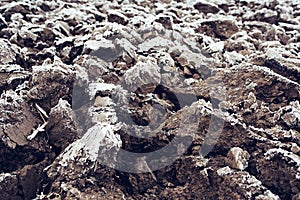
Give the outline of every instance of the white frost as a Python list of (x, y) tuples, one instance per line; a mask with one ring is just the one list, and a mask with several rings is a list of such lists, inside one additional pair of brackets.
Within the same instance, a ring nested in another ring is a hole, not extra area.
[(112, 84), (102, 83), (92, 83), (90, 84), (89, 85), (89, 95), (91, 100), (93, 99), (98, 91), (111, 91), (116, 88), (116, 86)]
[(274, 156), (279, 155), (280, 155), (282, 159), (292, 164), (295, 164), (295, 167), (297, 167), (297, 171), (296, 178), (299, 179), (300, 179), (300, 157), (297, 155), (293, 153), (283, 149), (279, 148), (272, 148), (274, 149), (269, 149), (264, 155), (266, 160), (271, 160)]
[(230, 167), (226, 166), (226, 167), (221, 168), (217, 170), (217, 174), (220, 176), (228, 175), (229, 174), (233, 173), (233, 171)]
[[(87, 160), (94, 162), (97, 161), (99, 155), (98, 155), (100, 148), (103, 148), (109, 150), (113, 148), (117, 149), (121, 147), (121, 143), (120, 137), (114, 134), (114, 127), (116, 127), (112, 125), (108, 125), (96, 124), (88, 129), (88, 130), (81, 139), (74, 142), (66, 149), (62, 155), (62, 158), (59, 165), (66, 166), (70, 160), (74, 161), (78, 159), (84, 162)], [(87, 154), (80, 158), (81, 153)]]
[(14, 176), (9, 173), (1, 173), (0, 176), (0, 182), (4, 181), (7, 177)]

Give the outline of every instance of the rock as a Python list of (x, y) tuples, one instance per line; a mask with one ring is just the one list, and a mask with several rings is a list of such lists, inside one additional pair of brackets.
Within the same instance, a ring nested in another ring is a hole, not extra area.
[(300, 193), (297, 194), (292, 197), (292, 200), (296, 200), (300, 199)]
[(15, 186), (18, 184), (18, 180), (16, 175), (12, 175), (8, 173), (1, 173), (0, 176), (0, 190), (2, 191), (0, 195), (1, 199), (7, 199), (11, 198), (16, 199), (22, 199), (22, 197), (20, 195), (20, 194), (22, 191), (18, 188)]
[[(115, 134), (114, 136), (111, 126), (107, 126), (98, 124), (90, 128), (81, 139), (76, 141), (68, 146), (65, 150), (56, 160), (53, 164), (47, 171), (48, 180), (51, 182), (51, 191), (58, 193), (53, 196), (60, 196), (63, 198), (68, 198), (80, 196), (92, 197), (97, 190), (97, 196), (108, 196), (108, 198), (115, 197), (121, 197), (123, 194), (120, 189), (117, 193), (118, 188), (111, 180), (111, 176), (116, 176), (115, 171), (100, 164), (104, 163), (108, 166), (113, 167), (115, 160), (115, 154), (111, 157), (107, 157), (110, 153), (107, 151), (111, 150), (112, 152), (120, 148), (120, 142)], [(82, 182), (80, 188), (84, 188), (87, 183), (89, 189), (85, 188), (84, 191), (73, 186), (77, 181)], [(100, 192), (98, 186), (107, 187), (107, 183), (111, 185), (110, 189), (106, 189), (109, 191), (114, 191), (114, 193), (106, 192), (105, 188)], [(68, 177), (61, 179), (61, 174), (68, 174)], [(85, 169), (82, 171), (83, 165)], [(47, 196), (51, 196), (54, 194), (50, 194)], [(98, 161), (99, 159), (99, 165), (97, 165)]]
[(160, 23), (164, 26), (164, 28), (168, 29), (172, 29), (172, 18), (168, 16), (159, 16), (158, 19), (155, 20)]
[(214, 30), (217, 36), (219, 36), (221, 38), (229, 38), (239, 30), (237, 26), (238, 25), (235, 25), (234, 21), (226, 20), (222, 21), (216, 21), (214, 22), (215, 30)]
[(226, 44), (225, 45), (225, 50), (226, 48), (229, 52), (225, 52), (229, 54), (231, 51), (235, 51), (242, 54), (243, 55), (248, 55), (255, 51), (256, 49), (256, 45), (252, 39), (245, 35), (245, 32), (242, 32), (233, 36), (233, 38), (228, 39)]
[(215, 14), (219, 12), (220, 10), (215, 4), (203, 1), (201, 1), (197, 3), (194, 6), (194, 8), (206, 14), (210, 13), (214, 13)]
[[(12, 176), (5, 176), (5, 188), (0, 186), (3, 195), (2, 198), (24, 199), (22, 198), (30, 199), (35, 197), (39, 185), (39, 181), (41, 178), (42, 170), (51, 162), (52, 154), (48, 153), (50, 149), (45, 139), (44, 130), (37, 131), (43, 122), (41, 118), (38, 117), (38, 108), (35, 112), (33, 107), (27, 102), (23, 96), (16, 93), (11, 90), (9, 90), (2, 93), (0, 103), (0, 107), (3, 107), (0, 116), (0, 124), (1, 128), (0, 131), (1, 139), (0, 143), (1, 149), (1, 163), (3, 163), (0, 168), (1, 173), (4, 172), (10, 172)], [(7, 187), (7, 184), (14, 186), (12, 187)], [(32, 139), (28, 139), (33, 135), (35, 136)], [(43, 158), (48, 158), (42, 162)], [(9, 194), (9, 198), (5, 196)], [(21, 114), (24, 117), (20, 117)]]
[(227, 155), (226, 160), (226, 164), (232, 168), (234, 169), (243, 170), (248, 167), (248, 161), (250, 157), (249, 153), (247, 151), (243, 151), (241, 148), (237, 147), (232, 147), (234, 148), (231, 148)]
[(76, 129), (76, 125), (74, 123), (73, 115), (71, 107), (69, 103), (65, 100), (60, 99), (57, 105), (51, 109), (49, 116), (49, 120), (47, 125), (46, 128), (48, 135), (49, 144), (56, 148), (60, 150), (65, 149), (69, 144), (73, 142), (77, 139), (78, 135), (78, 133)]
[(287, 106), (284, 110), (290, 110), (290, 112), (287, 111), (284, 115), (283, 113), (282, 120), (290, 127), (297, 127), (299, 125), (300, 117), (299, 106), (299, 102), (290, 102), (291, 106)]
[(7, 28), (7, 23), (3, 17), (2, 16), (1, 14), (0, 17), (0, 30), (5, 29), (3, 28)]
[(38, 37), (38, 35), (34, 33), (30, 30), (22, 29), (24, 30), (20, 30), (16, 33), (10, 38), (10, 41), (16, 44), (17, 44), (22, 47), (27, 47), (32, 48), (36, 45)]
[(218, 20), (209, 20), (202, 22), (200, 27), (197, 29), (196, 30), (207, 34), (211, 36), (215, 36), (223, 40), (226, 39), (230, 38), (233, 34), (237, 33), (239, 30), (238, 26), (235, 23), (235, 21), (226, 19)]
[[(47, 111), (49, 112), (51, 108), (58, 103), (60, 98), (64, 98), (68, 99), (68, 95), (70, 95), (72, 86), (74, 79), (74, 73), (69, 66), (61, 62), (58, 57), (52, 64), (50, 60), (46, 60), (42, 66), (33, 66), (33, 74), (32, 78), (30, 82), (30, 89), (27, 94), (29, 98), (36, 100), (43, 100), (47, 99), (41, 106)], [(51, 80), (52, 83), (49, 87), (48, 80)]]
[[(180, 159), (175, 163), (174, 163), (173, 167), (166, 169), (166, 172), (172, 173), (172, 170), (176, 170), (177, 172), (175, 175), (177, 180), (184, 186), (178, 186), (171, 189), (172, 185), (167, 185), (173, 182), (174, 185), (174, 178), (169, 180), (165, 180), (167, 186), (160, 194), (160, 198), (166, 199), (170, 196), (175, 196), (178, 198), (187, 199), (192, 198), (196, 198), (200, 199), (205, 198), (214, 198), (213, 187), (209, 182), (208, 179), (211, 173), (211, 169), (206, 168), (208, 163), (208, 159), (202, 159), (198, 157), (187, 157)], [(194, 184), (199, 181), (202, 184)], [(161, 172), (158, 174), (160, 175), (163, 173)], [(195, 178), (191, 178), (192, 175)]]
[(278, 13), (275, 11), (265, 8), (264, 8), (259, 11), (257, 11), (253, 17), (253, 19), (255, 19), (261, 21), (265, 21), (272, 24), (276, 24), (278, 19)]
[(282, 65), (280, 62), (275, 59), (267, 59), (264, 61), (264, 65), (269, 68), (273, 71), (285, 77), (286, 77), (291, 80), (297, 82), (299, 82), (299, 77), (300, 79), (299, 72), (296, 68), (289, 66)]
[(268, 199), (273, 200), (277, 200), (281, 199), (279, 197), (268, 190), (263, 193), (265, 194), (261, 194), (256, 197), (255, 196), (255, 200), (270, 200)]
[(1, 65), (10, 64), (18, 64), (17, 61), (21, 58), (20, 53), (20, 48), (14, 44), (11, 44), (8, 40), (4, 39), (0, 39), (0, 56), (1, 54), (0, 63)]
[(26, 71), (18, 65), (0, 65), (0, 93), (2, 93), (2, 91), (12, 89), (16, 89), (17, 86), (22, 83), (29, 79), (30, 75), (30, 72)]
[[(35, 198), (39, 188), (41, 187), (41, 183), (40, 180), (42, 179), (43, 169), (48, 165), (47, 161), (45, 161), (32, 165), (27, 165), (23, 167), (23, 168), (16, 172), (18, 179), (18, 183), (15, 185), (20, 185), (22, 189), (22, 193), (23, 193), (25, 199), (30, 199)], [(17, 197), (20, 195), (16, 195)]]
[(125, 87), (130, 89), (130, 91), (135, 92), (138, 88), (143, 93), (150, 93), (154, 91), (154, 90), (161, 81), (161, 75), (159, 72), (159, 68), (156, 63), (155, 60), (148, 59), (143, 62), (137, 62), (134, 67), (133, 67), (127, 71), (124, 75), (124, 81)]
[[(2, 141), (9, 147), (13, 149), (19, 146), (25, 146), (30, 144), (27, 138), (31, 133), (31, 132), (37, 125), (40, 121), (30, 110), (30, 105), (19, 95), (10, 89), (8, 92), (2, 93), (0, 101), (1, 110), (0, 120), (1, 118), (0, 124), (1, 126), (0, 133)], [(22, 114), (22, 118), (18, 117)]]
[(103, 39), (99, 41), (88, 40), (85, 44), (83, 52), (90, 53), (88, 52), (92, 51), (92, 54), (90, 54), (106, 61), (111, 61), (115, 59), (118, 55), (118, 54), (112, 41), (111, 40)]
[(30, 14), (30, 4), (29, 4), (22, 2), (17, 2), (13, 4), (8, 4), (2, 7), (2, 10), (4, 10), (3, 15), (7, 21), (9, 20), (13, 20), (11, 18), (12, 15), (16, 13), (20, 13), (22, 15)]
[[(300, 185), (299, 176), (299, 156), (285, 150), (278, 148), (270, 149), (265, 153), (265, 157), (260, 160), (261, 162), (258, 163), (258, 169), (260, 172), (260, 176), (263, 183), (267, 186), (275, 187), (279, 190), (281, 195), (278, 195), (282, 198), (292, 198), (292, 196), (299, 193), (299, 183)], [(275, 182), (270, 180), (274, 180), (275, 177)], [(267, 162), (271, 160), (273, 162)], [(270, 178), (272, 174), (273, 178)]]
[(255, 197), (259, 199), (264, 198), (274, 199), (279, 200), (279, 197), (275, 194), (271, 192), (264, 187), (261, 182), (247, 172), (241, 172), (243, 171), (236, 172), (231, 170), (226, 167), (225, 168), (221, 168), (217, 171), (218, 175), (222, 177), (223, 179), (222, 183), (220, 184), (220, 188), (221, 188), (218, 193), (221, 196), (225, 196), (231, 198), (246, 199), (250, 199)]
[(114, 22), (124, 25), (128, 24), (128, 18), (124, 15), (122, 13), (112, 10), (110, 10), (108, 14), (108, 21), (110, 22)]

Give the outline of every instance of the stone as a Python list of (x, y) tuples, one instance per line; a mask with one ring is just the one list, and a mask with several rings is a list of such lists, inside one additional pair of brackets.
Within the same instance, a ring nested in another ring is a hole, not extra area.
[(7, 23), (3, 17), (2, 16), (1, 14), (0, 17), (0, 30), (5, 29), (3, 28), (7, 28)]
[(250, 157), (249, 153), (246, 151), (245, 151), (239, 147), (234, 147), (232, 148), (231, 148), (227, 155), (226, 160), (226, 164), (232, 168), (234, 169), (243, 170), (248, 167), (248, 161)]
[[(40, 121), (39, 119), (30, 112), (30, 105), (19, 95), (11, 90), (6, 91), (8, 92), (2, 93), (0, 101), (1, 102), (0, 106), (2, 107), (2, 111), (0, 117), (0, 124), (1, 126), (0, 133), (2, 141), (8, 146), (13, 149), (17, 146), (25, 146), (30, 144), (26, 137), (29, 135), (34, 128)], [(18, 117), (22, 114), (24, 117), (20, 118)]]
[(198, 10), (200, 11), (198, 12), (202, 12), (206, 14), (210, 13), (214, 13), (215, 14), (219, 12), (221, 10), (217, 7), (218, 6), (212, 3), (210, 3), (203, 1), (201, 1), (199, 2), (195, 4), (194, 3), (194, 8)]
[(229, 38), (239, 30), (238, 26), (236, 25), (234, 21), (228, 20), (219, 20), (221, 21), (216, 21), (213, 23), (215, 27), (214, 30), (217, 36), (219, 36), (221, 38)]
[(146, 93), (153, 92), (156, 87), (160, 84), (161, 80), (161, 75), (159, 72), (159, 68), (154, 60), (148, 59), (143, 62), (137, 62), (134, 67), (133, 67), (127, 71), (124, 75), (124, 87), (128, 88), (129, 90), (133, 92), (139, 89), (140, 90)]
[(49, 120), (45, 128), (47, 132), (48, 136), (49, 144), (56, 148), (61, 149), (61, 150), (66, 148), (69, 144), (75, 141), (78, 137), (78, 131), (76, 130), (76, 126), (74, 122), (74, 115), (71, 108), (70, 104), (65, 100), (60, 99), (57, 105), (51, 109), (51, 110), (49, 114)]
[(20, 53), (20, 48), (14, 44), (10, 44), (12, 43), (5, 39), (0, 39), (0, 54), (1, 58), (0, 59), (0, 63), (1, 65), (10, 64), (18, 64), (17, 61), (18, 58)]
[[(218, 174), (224, 179), (220, 185), (220, 187), (224, 189), (223, 190), (219, 190), (218, 194), (223, 196), (224, 195), (228, 194), (228, 196), (226, 197), (233, 198), (247, 199), (254, 198), (262, 199), (266, 198), (279, 200), (280, 199), (277, 195), (266, 189), (258, 179), (251, 175), (247, 172), (243, 171), (238, 171), (238, 172), (230, 170), (225, 167), (218, 170)], [(221, 169), (224, 172), (220, 173)]]
[(7, 199), (11, 198), (18, 199), (22, 199), (21, 196), (20, 196), (17, 194), (21, 192), (21, 190), (15, 187), (18, 183), (18, 180), (16, 175), (14, 175), (7, 173), (1, 173), (0, 176), (0, 188), (2, 192), (1, 191), (0, 197), (3, 199)]
[(118, 24), (126, 25), (128, 22), (128, 18), (126, 16), (119, 12), (112, 10), (110, 10), (108, 14), (108, 21), (113, 22), (120, 23)]
[[(35, 100), (50, 99), (47, 103), (41, 105), (46, 111), (50, 111), (50, 109), (58, 103), (60, 98), (68, 98), (68, 92), (70, 95), (70, 89), (73, 83), (74, 79), (74, 73), (69, 66), (61, 62), (62, 61), (58, 58), (53, 62), (49, 59), (45, 61), (42, 66), (34, 66), (32, 70), (33, 74), (30, 84), (30, 89), (27, 94), (28, 97)], [(52, 84), (48, 87), (48, 80), (52, 80)]]
[[(281, 197), (290, 198), (299, 193), (299, 183), (300, 185), (299, 176), (300, 176), (299, 171), (299, 164), (300, 160), (298, 155), (280, 148), (269, 149), (265, 154), (265, 157), (261, 159), (258, 165), (258, 170), (260, 171), (260, 175), (263, 185), (277, 187), (281, 191), (283, 191)], [(270, 179), (271, 174), (277, 181), (275, 182)], [(267, 162), (271, 160), (273, 162)], [(285, 184), (279, 184), (283, 182)]]

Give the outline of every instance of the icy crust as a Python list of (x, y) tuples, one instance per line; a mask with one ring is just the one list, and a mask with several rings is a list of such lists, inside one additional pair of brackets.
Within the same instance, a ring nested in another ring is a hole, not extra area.
[(112, 84), (102, 83), (90, 83), (88, 86), (88, 90), (90, 98), (90, 100), (94, 99), (96, 95), (96, 94), (98, 91), (105, 92), (109, 92), (109, 93), (116, 88), (116, 86)]
[[(217, 175), (223, 178), (224, 179), (222, 185), (223, 186), (225, 191), (223, 192), (226, 192), (226, 190), (230, 191), (229, 187), (230, 188), (234, 188), (234, 192), (241, 198), (250, 199), (254, 198), (257, 200), (269, 199), (272, 200), (280, 200), (280, 198), (275, 194), (270, 191), (264, 186), (263, 186), (262, 182), (255, 177), (256, 176), (251, 175), (247, 172), (236, 171), (236, 170), (229, 168), (231, 167), (226, 166), (217, 170)], [(235, 181), (235, 184), (227, 184), (231, 182), (231, 181)]]
[(20, 53), (20, 49), (17, 45), (13, 44), (11, 44), (8, 40), (0, 38), (0, 63), (1, 65), (10, 64), (16, 64), (17, 53), (18, 54)]
[(105, 49), (110, 49), (114, 48), (114, 46), (112, 42), (112, 41), (104, 39), (100, 39), (102, 40), (97, 41), (99, 40), (92, 40), (86, 41), (84, 45), (86, 50), (84, 51), (93, 50), (95, 51), (100, 49), (102, 48)]
[[(15, 92), (11, 90), (1, 94), (0, 101), (1, 110), (0, 115), (0, 127), (1, 125), (0, 134), (1, 140), (11, 148), (15, 148), (18, 145), (24, 146), (24, 145), (28, 144), (26, 137), (30, 132), (31, 130), (24, 133), (20, 130), (26, 123), (32, 130), (35, 125), (35, 117), (27, 110), (29, 109), (25, 102), (23, 98)], [(26, 117), (18, 118), (19, 115), (28, 116)]]
[[(66, 65), (58, 58), (56, 58), (52, 64), (52, 61), (50, 59), (46, 59), (43, 64), (44, 65), (38, 66), (33, 66), (32, 69), (34, 74), (37, 74), (41, 72), (61, 72), (65, 74), (66, 75), (72, 74), (73, 73), (70, 68), (70, 67)], [(38, 80), (34, 79), (33, 82), (35, 82)], [(36, 78), (36, 76), (33, 77)]]
[[(101, 148), (109, 150), (113, 148), (117, 150), (121, 147), (121, 141), (119, 137), (114, 134), (114, 126), (108, 125), (97, 124), (88, 129), (87, 131), (81, 139), (73, 143), (68, 147), (65, 150), (59, 158), (59, 165), (67, 167), (69, 162), (76, 162), (85, 163), (89, 161), (96, 162), (99, 158), (99, 152)], [(112, 154), (110, 158), (107, 154), (107, 159), (112, 159), (110, 163), (106, 164), (113, 164), (114, 158)], [(102, 162), (104, 161), (99, 161)]]
[[(56, 57), (53, 62), (51, 59), (46, 59), (43, 64), (44, 65), (38, 66), (32, 66), (32, 79), (29, 84), (30, 89), (27, 93), (27, 96), (32, 99), (37, 99), (41, 100), (43, 99), (50, 98), (52, 101), (45, 104), (40, 105), (49, 110), (57, 104), (60, 98), (66, 98), (66, 94), (70, 92), (75, 76), (75, 74), (70, 66), (63, 63), (60, 59)], [(49, 86), (48, 80), (51, 80), (51, 84)]]
[(24, 71), (24, 69), (19, 65), (0, 65), (0, 71), (1, 73), (8, 72), (17, 72)]
[(4, 181), (5, 181), (6, 178), (12, 176), (14, 176), (9, 173), (1, 173), (0, 176), (0, 183)]
[(4, 200), (5, 199), (9, 199), (12, 197), (10, 196), (15, 196), (22, 191), (15, 185), (18, 185), (20, 181), (18, 176), (8, 173), (0, 173), (0, 186), (1, 194)]
[(255, 200), (280, 200), (279, 196), (275, 194), (268, 190), (267, 190), (265, 191), (264, 192), (264, 193), (255, 197)]
[(156, 86), (157, 85), (161, 83), (161, 75), (160, 70), (156, 63), (156, 61), (151, 59), (146, 59), (148, 60), (137, 62), (135, 66), (126, 71), (124, 75), (124, 81), (126, 85), (123, 86), (127, 87), (130, 91), (135, 92), (138, 88), (136, 87), (142, 87), (148, 84), (152, 84)]
[[(84, 132), (82, 137), (78, 140), (73, 143), (65, 149), (64, 153), (58, 158), (59, 164), (63, 166), (67, 166), (69, 162), (78, 162), (83, 164), (91, 161), (92, 163), (97, 162), (104, 163), (109, 166), (113, 167), (116, 160), (117, 153), (120, 148), (122, 143), (119, 135), (115, 134), (119, 127), (115, 125), (117, 118), (115, 112), (113, 108), (114, 103), (109, 96), (116, 87), (116, 86), (112, 84), (102, 83), (98, 83), (94, 82), (89, 84), (89, 92), (90, 100), (94, 100), (93, 106), (88, 109), (87, 115), (91, 115), (91, 120), (94, 125), (93, 125)], [(99, 92), (105, 96), (100, 95), (100, 96), (95, 95)]]
[[(243, 69), (247, 69), (251, 70), (260, 71), (264, 72), (264, 74), (270, 77), (275, 77), (281, 81), (289, 83), (293, 85), (298, 88), (300, 92), (300, 84), (286, 77), (274, 72), (274, 71), (269, 68), (264, 66), (252, 65), (247, 64), (243, 63), (240, 64), (236, 65), (232, 67), (231, 66), (231, 70)], [(225, 71), (227, 71), (229, 72), (226, 68)]]
[[(0, 89), (1, 93), (3, 91), (13, 89), (9, 86), (14, 85), (16, 85), (16, 83), (19, 83), (19, 85), (13, 87), (13, 88), (16, 87), (16, 89), (18, 92), (23, 89), (25, 84), (20, 84), (22, 83), (27, 82), (27, 81), (30, 77), (30, 73), (31, 72), (27, 71), (19, 65), (9, 64), (5, 65), (0, 65)], [(24, 92), (22, 90), (20, 96), (21, 97), (22, 97)]]
[(282, 118), (285, 123), (290, 126), (297, 126), (300, 122), (300, 106), (299, 101), (294, 101), (289, 103), (291, 104), (287, 106), (286, 106), (281, 109), (281, 112), (283, 112), (286, 114), (283, 114)]
[(295, 166), (297, 172), (296, 177), (296, 179), (300, 180), (300, 157), (297, 155), (293, 153), (283, 149), (279, 148), (275, 149), (275, 148), (273, 149), (269, 149), (264, 155), (266, 160), (271, 160), (276, 157), (278, 156), (282, 159)]

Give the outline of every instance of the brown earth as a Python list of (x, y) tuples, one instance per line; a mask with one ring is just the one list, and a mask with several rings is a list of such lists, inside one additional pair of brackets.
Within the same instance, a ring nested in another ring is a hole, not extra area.
[[(300, 3), (296, 1), (215, 0), (207, 1), (112, 1), (57, 0), (53, 1), (0, 1), (0, 199), (220, 199), (295, 200), (300, 199), (300, 42)], [(126, 152), (136, 152), (127, 157)]]

